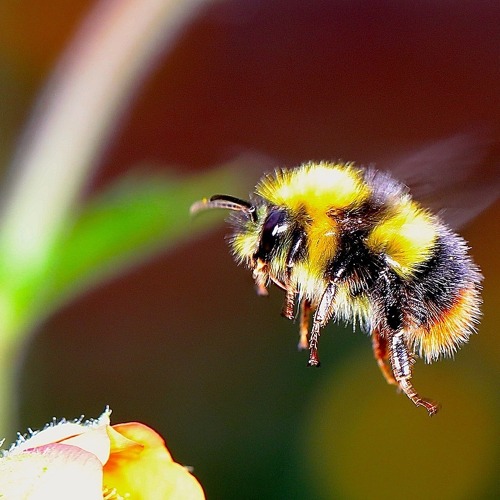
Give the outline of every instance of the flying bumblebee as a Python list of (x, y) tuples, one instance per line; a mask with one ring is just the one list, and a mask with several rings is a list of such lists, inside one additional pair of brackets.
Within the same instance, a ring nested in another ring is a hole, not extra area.
[(216, 195), (192, 204), (192, 214), (206, 209), (219, 208), (231, 210), (230, 222), (234, 228), (230, 244), (235, 260), (251, 269), (259, 295), (266, 295), (268, 284), (273, 283), (286, 292), (282, 315), (289, 319), (294, 319), (297, 303), (300, 311), (300, 349), (309, 349), (309, 366), (319, 366), (318, 343), (322, 328), (331, 320), (353, 322), (371, 335), (374, 356), (387, 382), (400, 388), (415, 405), (425, 407), (430, 416), (438, 412), (438, 404), (419, 395), (412, 385), (412, 367), (416, 355), (428, 362), (453, 354), (474, 332), (480, 316), (482, 274), (468, 254), (468, 245), (437, 216), (413, 199), (407, 186), (387, 173), (346, 163), (310, 162), (293, 169), (282, 169), (261, 179), (250, 202), (227, 195)]

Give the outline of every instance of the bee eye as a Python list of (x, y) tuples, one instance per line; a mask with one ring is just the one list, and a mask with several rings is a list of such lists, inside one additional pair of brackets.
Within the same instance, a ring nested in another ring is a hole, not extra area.
[(281, 233), (282, 233), (288, 229), (287, 215), (285, 211), (275, 209), (270, 212), (263, 225), (258, 251), (255, 258), (260, 258), (266, 261), (275, 247)]

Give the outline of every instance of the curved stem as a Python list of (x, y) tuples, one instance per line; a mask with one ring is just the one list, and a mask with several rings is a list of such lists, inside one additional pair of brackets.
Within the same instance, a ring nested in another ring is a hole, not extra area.
[(39, 99), (30, 124), (16, 154), (10, 170), (11, 174), (3, 200), (3, 212), (0, 220), (1, 234), (0, 242), (10, 263), (26, 264), (43, 257), (64, 220), (97, 163), (97, 159), (122, 111), (157, 55), (172, 43), (187, 19), (202, 0), (110, 0), (98, 3), (85, 21), (61, 60)]
[(205, 1), (201, 0), (103, 0), (96, 5), (84, 22), (59, 63), (39, 99), (33, 116), (14, 158), (1, 200), (0, 235), (0, 408), (0, 438), (13, 428), (16, 404), (15, 400), (14, 359), (21, 354), (14, 351), (24, 344), (20, 339), (27, 336), (36, 320), (37, 300), (44, 292), (44, 281), (50, 274), (46, 268), (48, 254), (94, 169), (108, 138), (135, 90), (159, 54), (169, 49), (187, 21)]

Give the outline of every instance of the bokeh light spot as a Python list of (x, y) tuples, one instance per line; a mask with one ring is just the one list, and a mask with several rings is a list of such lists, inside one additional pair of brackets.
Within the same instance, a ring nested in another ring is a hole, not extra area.
[(441, 366), (416, 364), (415, 386), (425, 395), (438, 396), (443, 404), (440, 414), (430, 418), (423, 409), (414, 407), (404, 396), (385, 384), (364, 353), (359, 356), (348, 360), (327, 376), (312, 400), (310, 416), (304, 433), (307, 462), (320, 498), (347, 498), (351, 499), (402, 498), (408, 499), (437, 498), (443, 499), (480, 498), (493, 482), (496, 457), (496, 436), (494, 432), (499, 415), (495, 404), (495, 388), (492, 380), (488, 386), (488, 377), (464, 372), (458, 363), (446, 362)]

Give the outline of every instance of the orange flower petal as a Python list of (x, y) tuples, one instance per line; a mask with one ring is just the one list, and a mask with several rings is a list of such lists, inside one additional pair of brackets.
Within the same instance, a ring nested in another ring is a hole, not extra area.
[(191, 499), (196, 500), (205, 498), (203, 491), (197, 480), (189, 473), (187, 469), (174, 462), (166, 447), (163, 439), (154, 431), (141, 423), (129, 423), (112, 426), (112, 429), (124, 438), (135, 443), (135, 447), (119, 440), (115, 436), (111, 437), (112, 448), (110, 457), (104, 468), (104, 486), (115, 490), (122, 496), (128, 494), (133, 498), (138, 500), (155, 498), (168, 499)]
[(132, 439), (127, 438), (124, 434), (122, 434), (113, 427), (109, 426), (107, 428), (107, 432), (110, 443), (111, 453), (115, 453), (126, 452), (132, 454), (139, 455), (142, 451), (144, 449), (144, 445), (139, 442)]

